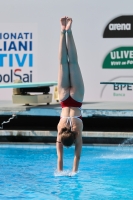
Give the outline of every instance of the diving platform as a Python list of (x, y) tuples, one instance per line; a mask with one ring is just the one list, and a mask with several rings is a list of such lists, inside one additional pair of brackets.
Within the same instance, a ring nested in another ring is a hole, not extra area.
[[(59, 102), (53, 99), (50, 105), (44, 104), (33, 104), (28, 106), (26, 105), (13, 104), (13, 101), (0, 101), (0, 127), (2, 127), (0, 131), (0, 141), (2, 144), (6, 143), (10, 143), (14, 142), (15, 144), (22, 143), (53, 143), (55, 144), (57, 132), (57, 125), (60, 119), (61, 108)], [(123, 143), (125, 140), (133, 137), (133, 102), (83, 102), (82, 109), (83, 122), (84, 126), (83, 133), (83, 143), (93, 145), (104, 144), (114, 145)], [(8, 123), (1, 124), (5, 121), (8, 122), (10, 118), (14, 118)]]
[[(33, 103), (29, 105), (21, 104), (22, 105), (16, 104), (15, 104), (11, 101), (0, 101), (0, 116), (3, 115), (10, 115), (15, 114), (21, 116), (45, 116), (58, 117), (60, 116), (61, 108), (60, 104), (56, 101), (53, 99), (50, 105), (49, 105), (42, 103), (39, 104)], [(86, 118), (87, 117), (133, 117), (133, 102), (83, 102), (82, 109), (82, 116)]]
[(57, 82), (40, 82), (28, 83), (24, 83), (20, 80), (15, 80), (14, 83), (6, 84), (0, 84), (0, 89), (4, 89), (11, 88), (13, 89), (12, 102), (15, 104), (23, 104), (27, 105), (34, 104), (46, 103), (48, 106), (52, 101), (52, 94), (48, 92), (50, 92), (50, 87), (52, 87), (57, 85)]

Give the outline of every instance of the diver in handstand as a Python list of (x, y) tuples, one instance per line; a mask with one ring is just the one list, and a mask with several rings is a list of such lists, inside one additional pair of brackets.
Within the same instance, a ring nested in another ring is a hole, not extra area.
[[(58, 131), (56, 144), (58, 160), (57, 158), (57, 170), (62, 172), (63, 168), (63, 146), (70, 147), (74, 142), (75, 146), (75, 153), (73, 165), (73, 172), (76, 172), (78, 169), (82, 146), (82, 134), (83, 126), (81, 113), (81, 109), (84, 93), (84, 85), (81, 73), (78, 62), (78, 58), (76, 48), (73, 37), (71, 28), (72, 24), (72, 19), (68, 17), (64, 17), (60, 19), (61, 26), (61, 30), (59, 48), (59, 65), (58, 82), (58, 86), (59, 98), (62, 109), (61, 113), (61, 117), (57, 127)], [(67, 36), (67, 41), (66, 39)]]

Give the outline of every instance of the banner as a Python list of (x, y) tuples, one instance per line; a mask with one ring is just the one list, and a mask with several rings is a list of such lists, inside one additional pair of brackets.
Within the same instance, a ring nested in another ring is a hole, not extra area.
[[(124, 2), (114, 0), (110, 1), (102, 0), (102, 7), (101, 5), (101, 1), (93, 0), (88, 1), (84, 0), (80, 1), (58, 1), (60, 0), (52, 1), (40, 0), (29, 2), (26, 0), (11, 2), (13, 1), (3, 0), (0, 15), (0, 84), (7, 84), (11, 83), (16, 79), (20, 79), (24, 82), (51, 82), (58, 80), (58, 73), (59, 61), (58, 56), (60, 32), (60, 18), (66, 15), (73, 18), (72, 31), (77, 51), (79, 64), (82, 73), (85, 89), (84, 102), (123, 101), (132, 101), (133, 97), (133, 90), (132, 85), (126, 86), (124, 85), (120, 86), (107, 85), (109, 84), (101, 85), (100, 82), (108, 82), (112, 81), (131, 82), (133, 81), (133, 29), (132, 0), (128, 0)], [(12, 89), (0, 89), (0, 100), (12, 100)], [(50, 93), (52, 93), (54, 88), (50, 87)], [(7, 10), (7, 4), (10, 9)]]

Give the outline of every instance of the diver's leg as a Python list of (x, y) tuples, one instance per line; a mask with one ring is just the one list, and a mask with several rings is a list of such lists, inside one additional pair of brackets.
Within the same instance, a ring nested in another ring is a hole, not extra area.
[(78, 101), (82, 102), (84, 94), (84, 85), (83, 80), (80, 69), (78, 62), (78, 59), (77, 52), (75, 44), (72, 33), (71, 28), (72, 20), (71, 18), (67, 18), (67, 23), (66, 27), (67, 35), (67, 43), (68, 55), (69, 63), (70, 77), (70, 81), (71, 87), (70, 92), (70, 96), (74, 99)]
[(61, 101), (64, 100), (69, 96), (70, 92), (70, 81), (69, 74), (68, 59), (67, 54), (66, 39), (65, 30), (66, 22), (66, 18), (64, 17), (65, 18), (61, 18), (61, 32), (59, 46), (59, 63), (58, 80), (58, 86), (59, 98)]

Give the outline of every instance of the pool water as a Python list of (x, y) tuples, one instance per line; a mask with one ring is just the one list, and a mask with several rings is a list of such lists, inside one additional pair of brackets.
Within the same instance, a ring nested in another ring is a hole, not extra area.
[(56, 171), (56, 159), (57, 159), (55, 146), (49, 145), (0, 145), (0, 200), (12, 199), (19, 200), (23, 199), (26, 200), (32, 199), (39, 200), (67, 200), (65, 199), (74, 200), (107, 200), (117, 199), (118, 200), (133, 199), (133, 147), (97, 147), (83, 146), (81, 159), (78, 173), (72, 175), (71, 173), (74, 151), (74, 147), (64, 149), (64, 170), (61, 174)]

